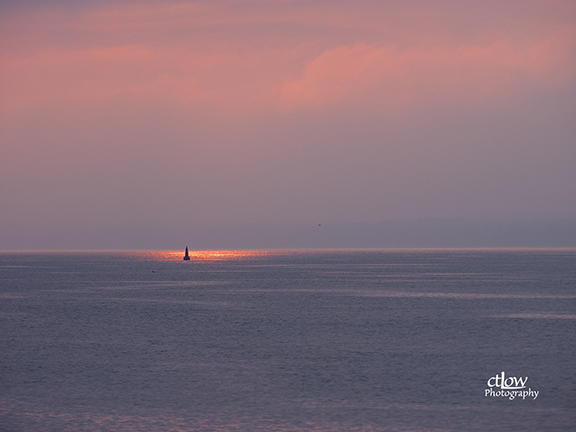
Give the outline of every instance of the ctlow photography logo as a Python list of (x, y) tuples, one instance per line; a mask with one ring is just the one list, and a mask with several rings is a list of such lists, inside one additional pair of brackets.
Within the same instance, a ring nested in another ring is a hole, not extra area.
[[(506, 377), (505, 373), (503, 370), (500, 374), (489, 378), (487, 382), (488, 387), (485, 391), (485, 397), (505, 397), (512, 401), (516, 397), (520, 397), (524, 399), (527, 397), (531, 397), (535, 400), (538, 396), (539, 392), (530, 388), (526, 389), (526, 383), (529, 377)], [(501, 389), (496, 391), (494, 387)]]

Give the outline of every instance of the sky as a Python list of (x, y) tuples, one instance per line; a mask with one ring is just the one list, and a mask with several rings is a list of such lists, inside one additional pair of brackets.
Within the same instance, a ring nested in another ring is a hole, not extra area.
[(361, 0), (62, 1), (0, 0), (0, 249), (117, 248), (239, 248), (319, 246), (329, 243), (296, 242), (298, 227), (302, 239), (310, 238), (312, 227), (390, 226), (406, 221), (474, 221), (479, 224), (515, 221), (576, 221), (576, 2), (560, 0), (425, 0), (383, 1)]

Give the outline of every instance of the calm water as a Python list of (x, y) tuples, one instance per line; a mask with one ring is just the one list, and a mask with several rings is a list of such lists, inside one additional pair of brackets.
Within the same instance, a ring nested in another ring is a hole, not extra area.
[[(184, 263), (181, 252), (0, 253), (0, 431), (521, 431), (576, 431), (576, 250), (403, 250), (192, 253), (192, 260)], [(488, 379), (504, 371), (507, 377), (527, 377), (526, 390), (539, 391), (537, 398), (485, 397)]]

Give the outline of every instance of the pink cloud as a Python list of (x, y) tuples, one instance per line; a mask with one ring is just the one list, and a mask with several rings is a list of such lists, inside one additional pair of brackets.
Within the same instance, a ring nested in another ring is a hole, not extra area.
[[(446, 37), (445, 23), (455, 21), (459, 13), (449, 7), (437, 9), (360, 5), (351, 13), (344, 2), (332, 6), (306, 5), (291, 2), (173, 3), (113, 5), (88, 10), (23, 12), (5, 19), (7, 48), (0, 57), (4, 111), (25, 112), (37, 104), (78, 100), (88, 103), (119, 98), (130, 98), (144, 103), (171, 102), (186, 105), (204, 105), (229, 114), (313, 107), (317, 108), (364, 101), (379, 109), (404, 110), (419, 104), (503, 99), (524, 89), (563, 85), (574, 77), (575, 66), (572, 56), (576, 38), (573, 28), (564, 24), (551, 30), (549, 25), (536, 30), (528, 38), (524, 29), (503, 26), (489, 38), (466, 37), (457, 43), (463, 31), (455, 32), (452, 39)], [(288, 29), (276, 34), (275, 25), (288, 25)], [(264, 34), (251, 28), (263, 24)]]
[(575, 62), (570, 59), (570, 53), (576, 46), (576, 38), (574, 32), (562, 32), (531, 46), (517, 47), (508, 39), (501, 40), (486, 46), (415, 46), (402, 49), (395, 46), (382, 46), (360, 42), (356, 44), (329, 49), (303, 67), (303, 72), (299, 79), (287, 81), (283, 86), (282, 95), (291, 106), (304, 105), (318, 107), (347, 101), (378, 98), (387, 109), (406, 108), (413, 104), (446, 102), (468, 100), (504, 99), (524, 88), (535, 86), (546, 88), (559, 88), (575, 77)]

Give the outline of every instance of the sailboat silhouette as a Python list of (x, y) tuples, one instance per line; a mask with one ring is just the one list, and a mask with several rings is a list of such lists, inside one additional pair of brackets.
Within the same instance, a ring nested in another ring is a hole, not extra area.
[(188, 252), (188, 248), (186, 245), (185, 254), (183, 260), (190, 260), (190, 257)]

